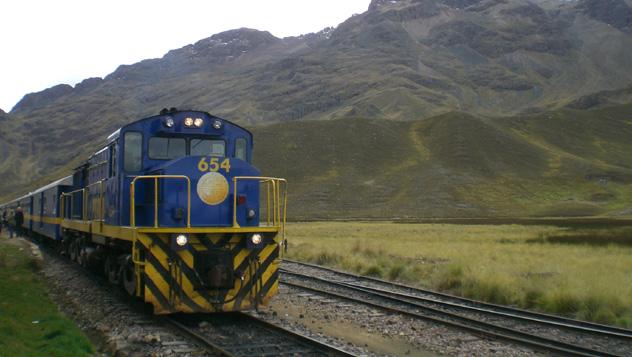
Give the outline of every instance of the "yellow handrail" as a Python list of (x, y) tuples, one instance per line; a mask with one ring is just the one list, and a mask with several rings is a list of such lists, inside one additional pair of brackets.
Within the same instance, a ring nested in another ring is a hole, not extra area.
[[(286, 179), (267, 177), (237, 176), (233, 178), (233, 227), (238, 228), (240, 227), (237, 221), (237, 209), (238, 187), (238, 181), (254, 180), (259, 181), (260, 184), (266, 184), (267, 201), (266, 214), (267, 212), (266, 222), (268, 226), (272, 225), (277, 227), (282, 226), (283, 232), (286, 221), (287, 193), (287, 183)], [(284, 201), (283, 208), (281, 208), (281, 197), (284, 197)], [(281, 192), (282, 184), (285, 185), (283, 193)], [(271, 210), (273, 214), (269, 214)]]
[(130, 223), (131, 227), (136, 227), (135, 222), (135, 187), (136, 181), (146, 179), (154, 179), (154, 228), (159, 228), (158, 215), (158, 179), (181, 179), (186, 180), (187, 184), (187, 228), (191, 228), (190, 221), (191, 199), (191, 182), (189, 177), (181, 175), (149, 175), (147, 176), (136, 176), (132, 181), (130, 187)]
[(64, 195), (63, 191), (60, 195), (59, 201), (60, 203), (60, 207), (59, 216), (62, 220), (65, 219), (65, 208)]
[(105, 209), (104, 199), (105, 195), (104, 184), (106, 180), (101, 180), (87, 186), (83, 188), (68, 192), (62, 193), (60, 197), (62, 211), (65, 215), (65, 202), (64, 197), (70, 197), (71, 204), (70, 205), (70, 218), (71, 220), (74, 210), (74, 194), (82, 191), (82, 198), (83, 204), (81, 221), (87, 221), (87, 209), (87, 198), (86, 191), (87, 189), (89, 194), (89, 188), (96, 185), (100, 185), (99, 199), (100, 201), (98, 216), (100, 221), (104, 221), (105, 219), (104, 215)]

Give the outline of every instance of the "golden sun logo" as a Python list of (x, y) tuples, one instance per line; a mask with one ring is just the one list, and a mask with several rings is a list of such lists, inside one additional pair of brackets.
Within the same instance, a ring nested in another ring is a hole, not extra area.
[(208, 172), (199, 179), (197, 186), (197, 193), (202, 201), (209, 205), (217, 205), (224, 201), (228, 195), (229, 187), (227, 180), (223, 175), (217, 172)]

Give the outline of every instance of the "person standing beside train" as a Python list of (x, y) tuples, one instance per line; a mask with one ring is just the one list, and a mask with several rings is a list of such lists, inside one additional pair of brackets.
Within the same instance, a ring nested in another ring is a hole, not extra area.
[(15, 213), (15, 225), (16, 237), (20, 237), (24, 236), (23, 229), (24, 218), (23, 209), (19, 206), (18, 206)]
[(15, 223), (15, 219), (14, 214), (12, 210), (10, 210), (7, 217), (7, 227), (9, 234), (9, 239), (13, 238), (14, 232)]

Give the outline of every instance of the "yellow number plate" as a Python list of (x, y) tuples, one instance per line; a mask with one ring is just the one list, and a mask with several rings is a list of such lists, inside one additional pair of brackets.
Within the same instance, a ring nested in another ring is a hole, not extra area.
[(231, 167), (230, 163), (230, 159), (226, 158), (220, 163), (220, 158), (214, 157), (209, 158), (203, 158), (199, 161), (198, 166), (199, 171), (204, 172), (218, 172), (221, 168), (227, 173), (229, 173)]

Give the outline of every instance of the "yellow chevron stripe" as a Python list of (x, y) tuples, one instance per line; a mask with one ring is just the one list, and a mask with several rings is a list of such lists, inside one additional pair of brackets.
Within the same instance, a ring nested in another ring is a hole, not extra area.
[(207, 249), (201, 241), (200, 237), (202, 237), (199, 235), (192, 235), (188, 238), (190, 238), (189, 244), (197, 251), (206, 251)]
[[(207, 301), (193, 289), (193, 285), (184, 274), (182, 275), (180, 281), (180, 285), (184, 293), (192, 299), (195, 303), (204, 308), (209, 309), (210, 307)], [(157, 245), (151, 245), (151, 254), (155, 256), (156, 259), (165, 271), (169, 273), (169, 268), (167, 264), (168, 257), (167, 253), (163, 251), (161, 247)], [(169, 287), (167, 282), (162, 277), (158, 271), (154, 269), (157, 279), (151, 279), (158, 285), (164, 285), (164, 291), (161, 287), (161, 293), (168, 298), (169, 294)], [(190, 312), (194, 312), (185, 304), (177, 300), (178, 310), (184, 310)], [(159, 236), (158, 239), (165, 241), (164, 237)]]
[[(148, 263), (145, 267), (145, 274), (147, 279), (151, 279), (154, 284), (163, 296), (168, 300), (169, 298), (169, 288), (168, 284), (162, 277), (158, 271), (153, 265)], [(146, 291), (148, 290), (146, 287)]]
[[(214, 311), (212, 307), (206, 299), (195, 290), (193, 285), (186, 275), (182, 274), (181, 279), (180, 285), (184, 293), (192, 300), (197, 304), (202, 307), (210, 311)], [(161, 249), (158, 245), (152, 245), (151, 248), (151, 254), (153, 254), (160, 263), (164, 270), (169, 272), (169, 268), (166, 263), (168, 259), (168, 254)], [(190, 257), (190, 262), (192, 262), (193, 258), (188, 251), (183, 250), (178, 252), (178, 254), (184, 253), (188, 253)], [(162, 236), (157, 237), (164, 242), (168, 241)], [(184, 306), (188, 309), (185, 304), (181, 305)], [(188, 267), (192, 268), (192, 265)]]
[[(191, 281), (183, 273), (178, 275), (179, 284), (184, 294), (201, 308), (209, 312), (216, 311), (215, 307), (194, 289)], [(169, 272), (168, 263), (168, 254), (158, 244), (152, 244), (152, 238), (143, 234), (139, 234), (139, 240), (150, 252), (156, 259), (164, 271)], [(151, 280), (161, 294), (168, 300), (169, 294), (169, 286), (155, 267), (148, 263), (145, 267), (146, 278)], [(242, 287), (248, 284), (252, 278), (251, 272), (246, 268), (243, 282), (236, 280), (233, 288), (229, 290), (226, 296), (228, 300), (235, 298), (241, 291)], [(266, 284), (278, 268), (279, 259), (275, 259), (264, 271), (260, 270), (256, 273), (262, 277), (262, 286)], [(192, 270), (194, 266), (194, 256), (188, 249), (175, 252), (187, 267)], [(259, 254), (259, 259), (262, 263), (273, 254), (277, 246), (273, 244), (265, 246)], [(253, 306), (253, 291), (248, 291), (242, 300), (240, 308), (244, 310)], [(239, 251), (233, 259), (235, 267), (241, 264), (251, 251), (245, 248)], [(266, 304), (278, 291), (278, 281), (274, 281), (266, 295), (261, 297)], [(173, 308), (178, 311), (193, 312), (191, 308), (183, 302), (176, 295), (176, 302)], [(205, 239), (200, 237), (191, 236), (191, 245), (195, 251), (206, 250), (199, 238)], [(159, 300), (145, 287), (146, 296), (145, 301), (152, 303), (158, 308), (160, 308)], [(232, 311), (235, 307), (235, 302), (231, 301), (219, 308), (223, 311)], [(159, 234), (156, 238), (161, 240), (164, 244), (168, 245), (169, 236), (165, 234)], [(245, 237), (233, 236), (229, 243), (237, 243)]]
[[(151, 303), (154, 307), (154, 311), (158, 313), (162, 312), (162, 306), (161, 305), (158, 300), (153, 294), (151, 290), (146, 286), (145, 285), (144, 292), (144, 296), (145, 302)], [(161, 310), (161, 311), (157, 311), (157, 310)]]
[(277, 294), (278, 294), (279, 283), (277, 279), (270, 288), (268, 292), (264, 297), (263, 295), (263, 302), (262, 300), (263, 305), (267, 305), (272, 298)]
[[(271, 280), (271, 278), (276, 270), (277, 272), (280, 261), (280, 259), (275, 259), (262, 274), (262, 284), (264, 287), (270, 278)], [(268, 295), (275, 295), (271, 293), (273, 289), (272, 287), (267, 294)], [(277, 286), (278, 288), (278, 283)]]
[(220, 240), (222, 237), (221, 235), (213, 234), (207, 234), (204, 236), (214, 244), (217, 244)]
[[(274, 252), (276, 245), (267, 245), (259, 254), (259, 259), (262, 263), (264, 261)], [(244, 279), (242, 284), (238, 284), (244, 286), (248, 284), (252, 277), (250, 273), (250, 269), (247, 269), (244, 275)], [(251, 307), (251, 302), (249, 298), (247, 298), (251, 295), (249, 291), (249, 295), (241, 302), (241, 308), (246, 309)], [(234, 309), (234, 301), (231, 301), (223, 306), (224, 311), (230, 311)], [(237, 288), (231, 290), (228, 295), (232, 297), (238, 294)], [(245, 252), (246, 256), (250, 251), (246, 249), (243, 249), (240, 254)], [(267, 277), (269, 278), (270, 273)], [(234, 293), (230, 293), (234, 291)]]
[(187, 250), (181, 250), (183, 251), (178, 251), (177, 253), (183, 261), (189, 268), (193, 270), (194, 268), (194, 258), (192, 254), (192, 253)]
[(247, 257), (249, 255), (250, 251), (246, 249), (243, 249), (235, 256), (234, 261), (234, 267), (236, 267), (240, 266)]

